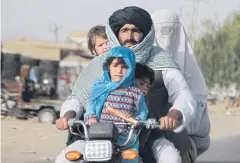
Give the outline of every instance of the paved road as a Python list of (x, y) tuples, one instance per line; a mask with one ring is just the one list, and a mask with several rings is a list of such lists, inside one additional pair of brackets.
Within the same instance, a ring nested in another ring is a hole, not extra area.
[(204, 163), (216, 161), (217, 162), (221, 161), (222, 162), (238, 162), (240, 163), (240, 135), (236, 136), (232, 136), (227, 138), (212, 141), (211, 146), (208, 151), (201, 156), (200, 156), (198, 160), (203, 163), (204, 161)]

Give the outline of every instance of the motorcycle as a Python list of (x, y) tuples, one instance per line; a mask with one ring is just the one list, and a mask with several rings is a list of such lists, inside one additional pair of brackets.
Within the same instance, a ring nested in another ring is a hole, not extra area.
[(75, 162), (84, 163), (90, 162), (113, 163), (120, 163), (121, 158), (128, 160), (135, 160), (138, 156), (138, 152), (129, 148), (135, 143), (141, 132), (143, 128), (152, 129), (159, 128), (159, 122), (154, 119), (149, 119), (145, 121), (137, 120), (133, 118), (127, 116), (121, 112), (113, 108), (109, 107), (108, 106), (107, 111), (113, 115), (121, 118), (126, 122), (116, 124), (127, 124), (130, 130), (129, 130), (127, 138), (125, 142), (121, 144), (117, 143), (118, 137), (119, 135), (118, 130), (115, 125), (116, 123), (109, 124), (105, 123), (96, 123), (86, 127), (85, 121), (77, 120), (69, 120), (68, 125), (72, 134), (77, 135), (83, 138), (83, 140), (78, 140), (79, 142), (82, 141), (77, 145), (81, 144), (82, 148), (76, 147), (68, 148), (68, 150), (64, 150), (65, 159), (71, 162)]

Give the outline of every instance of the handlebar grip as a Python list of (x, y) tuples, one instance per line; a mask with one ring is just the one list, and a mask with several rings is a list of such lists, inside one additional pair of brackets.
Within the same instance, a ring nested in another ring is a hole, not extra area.
[(113, 108), (108, 106), (106, 110), (107, 110), (107, 112), (111, 114), (121, 118), (127, 122), (132, 123), (130, 124), (137, 125), (138, 123), (139, 122), (135, 119), (130, 117), (131, 118), (125, 117), (127, 116), (123, 113)]
[(70, 127), (74, 124), (75, 120), (75, 118), (72, 118), (68, 120), (68, 126)]

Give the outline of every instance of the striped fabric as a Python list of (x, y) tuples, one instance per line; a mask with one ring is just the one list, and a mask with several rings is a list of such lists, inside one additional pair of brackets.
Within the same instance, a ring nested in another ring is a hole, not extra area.
[[(103, 123), (114, 123), (123, 122), (123, 120), (121, 118), (114, 116), (110, 114), (106, 111), (107, 106), (113, 107), (114, 108), (120, 111), (125, 114), (132, 115), (134, 118), (134, 115), (137, 111), (137, 107), (136, 107), (140, 99), (142, 93), (138, 88), (134, 87), (130, 87), (125, 91), (121, 91), (117, 90), (110, 93), (104, 105), (100, 119), (100, 122)], [(116, 126), (118, 129), (120, 134), (125, 135), (124, 131), (128, 131), (126, 125), (116, 125)], [(92, 118), (92, 114), (85, 118), (87, 119)]]

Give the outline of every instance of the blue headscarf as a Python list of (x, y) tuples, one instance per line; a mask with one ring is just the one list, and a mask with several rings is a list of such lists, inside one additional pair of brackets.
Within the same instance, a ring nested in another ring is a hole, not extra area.
[[(103, 65), (103, 70), (104, 70), (102, 79), (100, 80), (96, 80), (93, 87), (91, 89), (89, 102), (86, 109), (86, 113), (85, 116), (89, 115), (90, 114), (95, 114), (97, 118), (98, 119), (99, 119), (102, 111), (103, 106), (110, 92), (111, 92), (119, 88), (127, 88), (130, 86), (135, 84), (135, 76), (134, 72), (136, 63), (135, 59), (135, 55), (129, 48), (121, 46), (119, 46), (111, 49), (108, 53), (108, 55), (106, 60)], [(111, 79), (108, 67), (105, 66), (107, 61), (109, 57), (111, 57), (122, 58), (128, 67), (127, 73), (125, 75), (121, 80), (120, 82), (115, 82), (111, 81)]]

